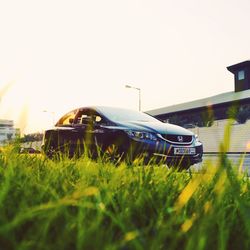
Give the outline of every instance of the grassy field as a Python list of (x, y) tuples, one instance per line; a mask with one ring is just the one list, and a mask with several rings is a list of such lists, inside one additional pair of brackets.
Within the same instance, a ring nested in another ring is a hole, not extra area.
[(122, 165), (118, 167), (101, 161), (94, 162), (86, 158), (75, 160), (63, 159), (57, 162), (49, 160), (40, 155), (20, 155), (10, 148), (0, 154), (0, 249), (102, 249), (219, 249), (250, 249), (250, 182), (247, 175), (235, 173), (230, 163), (224, 155), (219, 158), (216, 166), (210, 166), (198, 173), (190, 171), (177, 172), (164, 166), (130, 166)]

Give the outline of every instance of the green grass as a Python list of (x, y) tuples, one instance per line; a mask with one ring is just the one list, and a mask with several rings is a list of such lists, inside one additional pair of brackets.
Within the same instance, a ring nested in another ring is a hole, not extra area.
[(178, 172), (162, 166), (130, 166), (122, 165), (116, 168), (113, 164), (92, 161), (86, 158), (75, 160), (62, 159), (61, 161), (52, 161), (40, 156), (19, 155), (9, 148), (0, 154), (0, 249), (111, 249), (229, 249), (250, 249), (250, 181), (246, 174), (236, 174), (227, 158), (222, 154), (215, 166), (211, 165), (199, 172), (186, 171)]

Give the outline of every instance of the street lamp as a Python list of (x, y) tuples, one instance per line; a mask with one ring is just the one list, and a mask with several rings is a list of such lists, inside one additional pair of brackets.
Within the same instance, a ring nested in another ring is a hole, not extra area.
[(139, 111), (141, 111), (141, 89), (140, 88), (129, 85), (125, 85), (126, 88), (130, 88), (135, 89), (139, 91)]

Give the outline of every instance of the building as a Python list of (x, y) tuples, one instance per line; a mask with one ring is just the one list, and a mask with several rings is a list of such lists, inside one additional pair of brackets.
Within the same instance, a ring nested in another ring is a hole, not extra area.
[(147, 111), (147, 113), (155, 117), (164, 121), (180, 125), (188, 128), (193, 126), (204, 127), (211, 126), (215, 120), (220, 120), (230, 118), (228, 117), (234, 118), (240, 123), (244, 123), (248, 119), (250, 119), (250, 61), (245, 61), (228, 67), (227, 68), (230, 72), (234, 74), (234, 91), (221, 94), (202, 99), (180, 104)]
[(0, 145), (4, 145), (5, 143), (10, 141), (14, 139), (19, 136), (20, 136), (20, 130), (15, 128), (14, 129), (14, 124), (13, 120), (10, 120), (0, 119)]

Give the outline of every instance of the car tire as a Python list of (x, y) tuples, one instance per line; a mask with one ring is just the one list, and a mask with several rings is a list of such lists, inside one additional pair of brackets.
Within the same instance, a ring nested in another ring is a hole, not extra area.
[(179, 171), (186, 170), (188, 170), (192, 164), (188, 161), (177, 160), (173, 160), (167, 163), (167, 165), (168, 167), (173, 168)]
[(60, 157), (60, 153), (58, 149), (53, 145), (49, 145), (45, 151), (46, 156), (50, 159), (59, 159)]
[(105, 148), (104, 152), (104, 156), (103, 156), (106, 161), (109, 161), (113, 163), (118, 164), (124, 159), (125, 152), (122, 151), (119, 146), (115, 143), (111, 143)]

